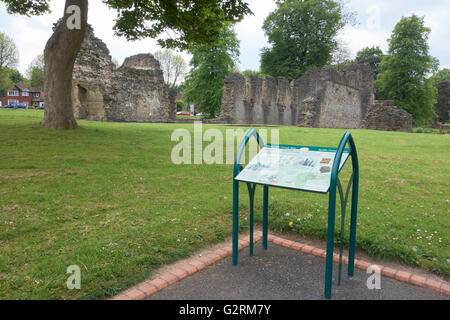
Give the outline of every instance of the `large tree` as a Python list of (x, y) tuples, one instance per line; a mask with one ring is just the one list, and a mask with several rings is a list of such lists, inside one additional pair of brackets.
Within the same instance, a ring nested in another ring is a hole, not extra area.
[(450, 113), (450, 69), (442, 69), (432, 76), (430, 79), (438, 91), (437, 102), (435, 106), (435, 111), (438, 116), (438, 120), (442, 123), (447, 123), (450, 117), (449, 111)]
[[(135, 40), (147, 37), (156, 38), (170, 30), (174, 36), (169, 38), (158, 40), (161, 46), (185, 49), (189, 48), (194, 44), (210, 44), (215, 42), (224, 25), (239, 21), (250, 11), (246, 2), (241, 0), (107, 0), (101, 0), (110, 7), (117, 10), (117, 17), (114, 28), (116, 35), (124, 36), (129, 40)], [(71, 85), (74, 63), (84, 38), (87, 24), (88, 8), (88, 0), (66, 0), (62, 19), (55, 25), (53, 34), (48, 41), (44, 52), (45, 62), (44, 77), (46, 101), (46, 106), (43, 125), (49, 128), (60, 129), (72, 129), (77, 127), (73, 112), (71, 94)], [(16, 13), (28, 15), (39, 15), (49, 11), (49, 0), (0, 0), (6, 4), (9, 13)]]
[(269, 14), (264, 23), (263, 28), (271, 46), (262, 50), (261, 59), (261, 72), (275, 77), (282, 76), (292, 80), (302, 76), (311, 66), (322, 67), (332, 62), (333, 54), (338, 47), (338, 43), (336, 39), (337, 34), (345, 25), (349, 17), (345, 12), (341, 2), (333, 0), (286, 0), (277, 2), (277, 7), (275, 11)]
[(17, 69), (5, 68), (9, 73), (9, 77), (10, 79), (14, 84), (25, 80), (24, 76), (20, 73)]
[(409, 17), (404, 17), (397, 23), (389, 40), (389, 51), (384, 57), (381, 64), (381, 71), (375, 83), (378, 95), (382, 99), (394, 100), (399, 108), (403, 109), (412, 114), (415, 125), (421, 125), (425, 124), (435, 116), (434, 107), (436, 100), (437, 91), (428, 75), (437, 69), (438, 64), (436, 59), (429, 55), (429, 51), (428, 38), (431, 31), (424, 23), (424, 18), (413, 15)]
[(187, 71), (187, 65), (184, 59), (181, 55), (176, 54), (173, 50), (168, 49), (164, 49), (158, 51), (154, 53), (155, 58), (159, 61), (164, 74), (165, 83), (169, 86), (173, 88), (181, 81), (182, 81)]
[(236, 65), (239, 55), (239, 41), (236, 36), (234, 29), (230, 27), (225, 27), (219, 37), (219, 42), (213, 46), (203, 45), (190, 50), (193, 56), (190, 63), (192, 68), (186, 79), (183, 95), (186, 100), (197, 105), (200, 111), (207, 114), (212, 118), (216, 116), (220, 109), (222, 98), (223, 86), (224, 78), (236, 69)]
[(44, 55), (40, 53), (30, 64), (26, 72), (27, 77), (29, 81), (29, 85), (33, 88), (42, 90), (44, 87)]
[(18, 62), (18, 53), (17, 48), (12, 38), (11, 38), (6, 34), (2, 32), (0, 32), (0, 70), (7, 67), (12, 69), (16, 67)]
[(384, 55), (382, 50), (378, 47), (367, 47), (362, 49), (357, 53), (355, 60), (356, 63), (368, 63), (371, 67), (374, 73), (375, 80), (380, 72), (380, 66)]
[(14, 83), (11, 81), (10, 76), (9, 69), (5, 68), (1, 69), (0, 70), (0, 97), (4, 96), (4, 91), (12, 88)]

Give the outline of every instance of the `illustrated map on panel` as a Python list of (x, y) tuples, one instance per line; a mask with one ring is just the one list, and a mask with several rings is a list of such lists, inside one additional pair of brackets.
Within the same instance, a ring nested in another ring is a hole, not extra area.
[[(285, 188), (325, 193), (329, 191), (333, 163), (336, 152), (329, 149), (322, 149), (310, 147), (294, 148), (287, 148), (265, 147), (255, 156), (236, 178), (237, 181), (247, 182)], [(344, 151), (340, 165), (340, 170), (349, 156), (349, 151)]]

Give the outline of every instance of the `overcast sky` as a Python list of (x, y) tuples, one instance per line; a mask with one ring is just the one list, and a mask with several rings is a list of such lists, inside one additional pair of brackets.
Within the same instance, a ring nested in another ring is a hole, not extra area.
[[(439, 59), (441, 68), (450, 68), (450, 9), (449, 0), (347, 0), (347, 8), (357, 13), (358, 25), (346, 27), (339, 36), (342, 41), (350, 50), (353, 56), (362, 48), (369, 46), (380, 46), (384, 52), (388, 47), (387, 41), (396, 23), (404, 16), (408, 16), (414, 13), (420, 16), (425, 16), (426, 25), (432, 29), (429, 41), (431, 55)], [(42, 52), (51, 33), (52, 24), (62, 16), (64, 1), (60, 0), (51, 0), (52, 13), (38, 17), (11, 16), (7, 14), (4, 4), (0, 4), (0, 30), (13, 38), (18, 48), (20, 57), (19, 70), (24, 74), (28, 65), (38, 54)], [(107, 44), (112, 56), (122, 63), (126, 57), (140, 53), (153, 53), (160, 49), (154, 40), (150, 39), (128, 43), (124, 38), (115, 37), (112, 29), (116, 12), (108, 9), (100, 0), (91, 0), (89, 10), (89, 23), (93, 25), (96, 36), (100, 38)], [(258, 70), (260, 61), (260, 50), (268, 44), (261, 27), (265, 18), (275, 7), (275, 0), (249, 0), (254, 15), (248, 16), (235, 27), (241, 44), (240, 70), (249, 69)], [(188, 62), (190, 56), (183, 54)]]

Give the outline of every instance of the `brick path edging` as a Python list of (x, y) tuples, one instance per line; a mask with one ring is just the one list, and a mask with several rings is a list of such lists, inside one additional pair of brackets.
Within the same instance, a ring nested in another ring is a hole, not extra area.
[[(152, 279), (143, 282), (129, 289), (110, 299), (111, 300), (141, 300), (191, 275), (220, 260), (232, 255), (232, 248), (231, 241), (217, 246), (213, 249), (206, 250), (188, 259), (182, 260), (163, 268), (156, 272)], [(414, 285), (432, 290), (446, 295), (450, 295), (450, 285), (446, 282), (438, 281), (404, 271), (387, 267), (382, 265), (370, 263), (363, 260), (355, 259), (355, 267), (366, 272), (370, 265), (378, 267), (383, 276)], [(326, 254), (325, 250), (308, 245), (281, 238), (273, 235), (268, 235), (268, 241), (274, 244), (295, 250), (318, 257), (325, 258)], [(239, 238), (239, 251), (249, 246), (248, 235), (244, 235)], [(262, 239), (262, 231), (256, 231), (254, 237), (254, 243), (259, 243)], [(333, 257), (333, 262), (339, 262), (339, 255), (335, 253)], [(348, 256), (343, 256), (343, 263), (348, 265)]]

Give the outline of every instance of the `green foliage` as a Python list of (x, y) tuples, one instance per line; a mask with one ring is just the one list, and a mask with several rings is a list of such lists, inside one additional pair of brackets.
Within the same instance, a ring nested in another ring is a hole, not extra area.
[(380, 71), (380, 66), (384, 55), (382, 50), (377, 46), (378, 47), (368, 47), (364, 48), (357, 53), (355, 60), (356, 63), (367, 63), (371, 66), (374, 73), (374, 78), (377, 79), (377, 77), (381, 70)]
[(37, 67), (33, 67), (31, 71), (30, 86), (33, 88), (39, 89), (43, 89), (44, 87), (44, 75), (43, 70)]
[(6, 34), (2, 32), (0, 32), (0, 69), (6, 68), (10, 68), (12, 69), (16, 67), (18, 62), (18, 53), (17, 48), (12, 38), (10, 37)]
[(179, 94), (183, 95), (183, 92), (185, 88), (185, 86), (184, 82), (182, 83), (181, 83), (175, 86), (174, 88)]
[(438, 93), (437, 102), (435, 106), (435, 110), (438, 116), (438, 121), (442, 123), (447, 123), (450, 117), (450, 80), (446, 80), (448, 81), (441, 81), (434, 85), (438, 89)]
[(44, 56), (43, 54), (39, 54), (29, 65), (26, 73), (28, 78), (30, 82), (30, 87), (39, 89), (43, 89), (44, 87), (44, 67), (45, 63), (44, 60)]
[[(240, 0), (151, 0), (147, 1), (137, 0), (104, 0), (102, 1), (119, 12), (114, 28), (117, 35), (124, 36), (129, 40), (133, 40), (147, 37), (156, 38), (168, 30), (174, 31), (178, 38), (158, 39), (159, 44), (163, 47), (189, 49), (193, 43), (201, 45), (212, 45), (219, 37), (224, 27), (230, 23), (235, 23), (242, 20), (245, 15), (251, 13), (246, 1)], [(147, 21), (152, 21), (151, 25)]]
[(450, 118), (450, 69), (442, 69), (433, 75), (430, 79), (438, 91), (437, 100), (435, 107), (435, 111), (438, 117), (437, 120), (442, 123), (447, 123)]
[(16, 14), (16, 13), (29, 16), (32, 15), (41, 15), (50, 11), (49, 0), (0, 0), (5, 3), (7, 8), (8, 13), (12, 14)]
[(413, 131), (415, 133), (435, 134), (441, 134), (440, 129), (427, 128), (417, 127), (418, 128), (414, 128)]
[(331, 62), (333, 52), (339, 47), (335, 36), (345, 25), (346, 18), (343, 12), (343, 7), (340, 2), (331, 0), (288, 0), (277, 2), (277, 9), (266, 18), (263, 27), (271, 47), (263, 49), (261, 55), (261, 71), (265, 74), (277, 77), (283, 76), (291, 80), (299, 78), (310, 68), (315, 66), (320, 68)]
[[(158, 43), (164, 47), (187, 49), (194, 44), (203, 44), (212, 45), (217, 39), (225, 25), (241, 21), (246, 14), (252, 14), (246, 1), (240, 0), (152, 0), (145, 1), (139, 0), (101, 0), (110, 7), (117, 10), (114, 29), (117, 35), (124, 36), (129, 40), (135, 40), (148, 37), (153, 38), (158, 38)], [(0, 0), (6, 4), (7, 9), (9, 14), (40, 15), (50, 11), (49, 0)], [(164, 39), (159, 36), (169, 34), (168, 38)]]
[(8, 71), (10, 80), (11, 80), (13, 84), (15, 84), (19, 82), (24, 81), (25, 78), (23, 76), (18, 70), (14, 69), (6, 68)]
[(235, 67), (239, 54), (239, 42), (232, 27), (228, 27), (223, 29), (217, 44), (211, 47), (206, 46), (199, 46), (189, 51), (193, 54), (190, 64), (192, 68), (187, 77), (185, 83), (185, 87), (183, 91), (183, 95), (188, 102), (195, 103), (200, 111), (207, 114), (212, 118), (216, 116), (220, 110), (222, 98), (223, 84), (225, 77), (230, 74)]
[(446, 69), (442, 69), (437, 72), (430, 78), (435, 85), (439, 83), (450, 81), (450, 69), (444, 68)]
[(10, 78), (10, 74), (8, 69), (2, 68), (4, 69), (0, 69), (0, 90), (3, 94), (3, 91), (11, 89), (14, 84), (11, 80)]
[(435, 117), (434, 106), (436, 102), (437, 90), (430, 79), (427, 79), (427, 75), (434, 71), (437, 66), (436, 60), (429, 55), (428, 37), (431, 30), (424, 25), (424, 18), (413, 15), (410, 17), (403, 17), (395, 27), (389, 42), (389, 51), (383, 58), (381, 65), (381, 71), (375, 84), (380, 99), (395, 100), (396, 106), (407, 111), (412, 114), (415, 125), (421, 125), (427, 123)]
[(177, 111), (184, 111), (188, 110), (189, 106), (189, 104), (182, 100), (178, 100), (176, 101), (177, 105)]
[(259, 79), (262, 79), (264, 75), (261, 71), (249, 70), (245, 70), (240, 72), (245, 78), (248, 74), (254, 75), (258, 75)]

